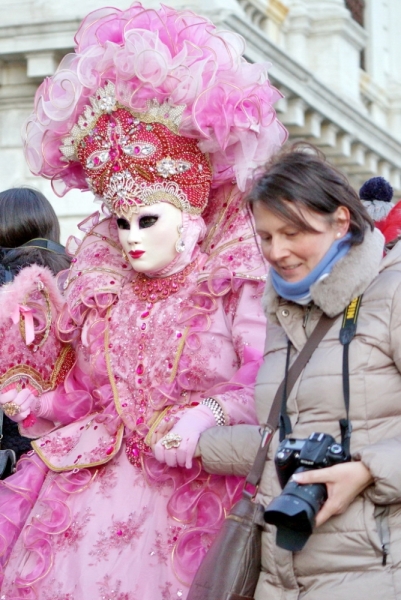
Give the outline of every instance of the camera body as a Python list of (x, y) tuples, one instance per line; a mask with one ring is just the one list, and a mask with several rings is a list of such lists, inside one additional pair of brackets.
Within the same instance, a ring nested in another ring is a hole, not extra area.
[(298, 551), (302, 549), (313, 530), (315, 522), (315, 517), (327, 498), (326, 486), (320, 483), (303, 485), (298, 484), (290, 478), (294, 473), (333, 466), (350, 460), (343, 447), (330, 435), (322, 433), (313, 433), (306, 439), (285, 439), (280, 444), (275, 457), (275, 465), (279, 481), (283, 490), (282, 494), (273, 500), (266, 509), (264, 515), (265, 521), (277, 526), (277, 545), (292, 551)]
[(322, 433), (312, 433), (309, 438), (300, 440), (296, 439), (286, 439), (281, 442), (276, 454), (275, 463), (277, 474), (282, 488), (284, 488), (292, 475), (301, 467), (305, 470), (317, 469), (332, 466), (349, 460), (346, 456), (342, 445), (336, 442), (334, 438), (330, 435)]

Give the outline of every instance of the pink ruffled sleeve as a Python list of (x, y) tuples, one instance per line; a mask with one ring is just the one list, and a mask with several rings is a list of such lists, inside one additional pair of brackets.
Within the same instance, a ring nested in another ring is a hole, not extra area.
[(236, 308), (228, 316), (232, 322), (232, 338), (237, 355), (242, 358), (240, 367), (228, 382), (222, 383), (210, 389), (205, 393), (205, 397), (211, 396), (219, 402), (225, 413), (227, 425), (242, 424), (253, 424), (257, 423), (254, 399), (254, 385), (257, 373), (262, 361), (266, 330), (266, 319), (261, 306), (262, 285), (257, 282), (245, 282), (240, 289)]
[(89, 376), (76, 365), (68, 376), (63, 384), (58, 387), (53, 394), (53, 397), (47, 411), (46, 417), (58, 423), (65, 425), (77, 420), (85, 416), (91, 412), (93, 408), (93, 396), (92, 398), (93, 385)]
[(60, 425), (66, 425), (75, 421), (91, 413), (93, 409), (94, 401), (92, 394), (93, 390), (93, 384), (88, 374), (86, 374), (76, 363), (64, 381), (55, 390), (45, 393), (39, 397), (36, 406), (34, 403), (33, 414), (33, 419), (31, 416), (21, 423), (19, 427), (20, 433), (25, 436), (32, 438), (37, 438), (47, 434)]

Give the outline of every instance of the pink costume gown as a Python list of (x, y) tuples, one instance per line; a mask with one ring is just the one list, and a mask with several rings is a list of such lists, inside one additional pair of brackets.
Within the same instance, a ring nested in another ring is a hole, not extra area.
[(78, 358), (63, 387), (56, 392), (53, 407), (53, 420), (64, 425), (35, 441), (35, 452), (21, 461), (18, 472), (4, 483), (0, 500), (0, 533), (3, 544), (4, 579), (0, 596), (4, 600), (82, 600), (95, 597), (104, 600), (185, 600), (191, 579), (242, 484), (240, 478), (211, 476), (202, 471), (200, 459), (194, 460), (192, 469), (170, 468), (154, 459), (144, 441), (150, 425), (168, 405), (175, 409), (196, 404), (211, 395), (223, 406), (229, 424), (255, 422), (252, 386), (264, 344), (265, 324), (260, 302), (265, 271), (246, 213), (240, 207), (240, 196), (223, 191), (227, 196), (222, 215), (203, 244), (204, 253), (198, 249), (183, 271), (164, 280), (150, 280), (134, 273), (122, 257), (114, 218), (99, 221), (96, 214), (85, 222), (87, 234), (77, 251), (66, 283), (67, 305), (58, 322), (63, 339), (73, 342)]

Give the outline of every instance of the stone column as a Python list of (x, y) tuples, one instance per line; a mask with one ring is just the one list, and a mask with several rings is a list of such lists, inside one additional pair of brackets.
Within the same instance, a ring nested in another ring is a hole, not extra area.
[(359, 80), (360, 60), (360, 54), (366, 43), (367, 35), (363, 28), (353, 20), (350, 13), (346, 8), (343, 0), (287, 0), (290, 10), (287, 20), (287, 49), (293, 58), (309, 68), (318, 79), (343, 98), (355, 102), (360, 102)]

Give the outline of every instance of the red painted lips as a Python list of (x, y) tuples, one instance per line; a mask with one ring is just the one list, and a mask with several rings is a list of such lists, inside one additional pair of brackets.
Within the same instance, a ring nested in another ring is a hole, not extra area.
[(146, 252), (144, 251), (138, 250), (136, 251), (130, 251), (129, 254), (133, 259), (138, 259)]

